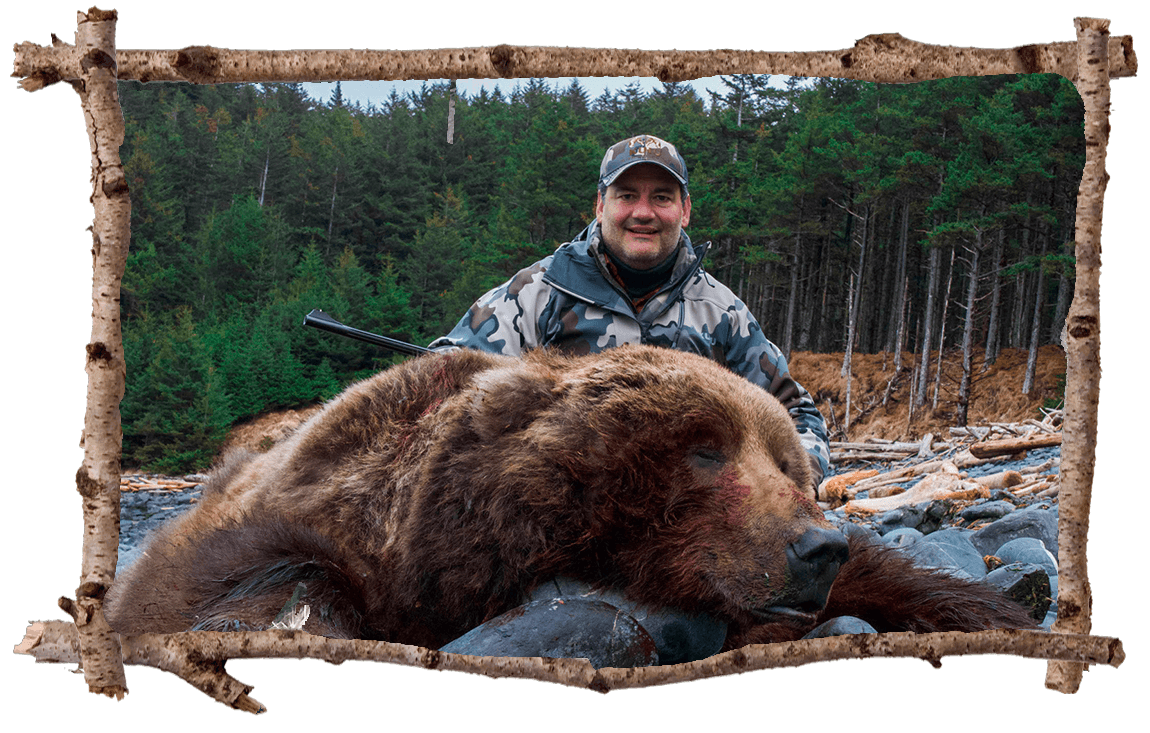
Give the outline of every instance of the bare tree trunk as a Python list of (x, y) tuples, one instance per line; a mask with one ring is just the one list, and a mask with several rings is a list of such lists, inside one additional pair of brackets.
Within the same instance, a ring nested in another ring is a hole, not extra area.
[(1033, 382), (1036, 369), (1037, 354), (1040, 340), (1040, 328), (1044, 289), (1042, 266), (1041, 262), (1035, 275), (1036, 281), (1034, 306), (1030, 332), (1030, 341), (1027, 364), (1021, 391), (1023, 395), (1028, 395), (1033, 386)]
[[(810, 325), (811, 330), (815, 335), (815, 342), (811, 349), (816, 351), (828, 349), (828, 334), (826, 329), (821, 327), (827, 322), (827, 309), (830, 305), (828, 301), (830, 273), (829, 268), (818, 262), (820, 281), (817, 295), (819, 299), (815, 316)], [(829, 252), (831, 246), (828, 241), (823, 243), (822, 252)]]
[[(853, 325), (848, 336), (842, 373), (846, 381), (845, 410), (843, 440), (849, 440), (851, 409), (851, 365), (853, 350), (851, 339), (853, 332)], [(847, 300), (848, 314), (848, 321), (853, 324), (856, 280), (852, 274), (850, 281)]]
[[(785, 321), (783, 332), (783, 353), (786, 358), (790, 360), (793, 344), (793, 335), (796, 309), (798, 300), (797, 296), (799, 277), (801, 246), (801, 232), (796, 230), (790, 272), (790, 280)], [(800, 202), (800, 213), (802, 208)]]
[(1005, 229), (1000, 229), (997, 238), (993, 255), (993, 275), (992, 296), (984, 355), (984, 359), (980, 372), (986, 372), (988, 368), (997, 359), (998, 349), (999, 314), (1001, 290), (1001, 278), (1000, 274), (1005, 235)]
[(268, 176), (270, 161), (270, 146), (265, 156), (265, 167), (260, 180), (260, 186), (259, 207), (262, 208), (264, 204), (266, 189), (266, 185)]
[[(739, 275), (737, 283), (737, 297), (745, 302), (744, 295), (745, 275), (746, 263), (745, 258), (739, 258)], [(725, 241), (729, 241), (725, 237)]]
[(800, 352), (810, 350), (812, 327), (814, 321), (815, 303), (815, 297), (819, 289), (819, 283), (822, 273), (821, 243), (820, 243), (810, 257), (804, 258), (804, 267), (807, 273), (802, 279), (806, 284), (803, 294), (803, 307), (799, 314), (800, 322), (799, 336), (797, 347)]
[(761, 323), (770, 323), (774, 321), (776, 317), (775, 309), (771, 307), (774, 292), (773, 281), (772, 262), (768, 260), (762, 264), (762, 273), (760, 283), (759, 299), (757, 312)]
[[(1056, 303), (1047, 341), (1059, 343), (1069, 305), (1071, 289), (1071, 280), (1067, 275), (1065, 266), (1059, 266), (1059, 285)], [(1069, 254), (1073, 246), (1073, 241), (1058, 245), (1058, 251), (1064, 254)], [(1060, 242), (1068, 242), (1068, 238), (1064, 233), (1060, 238)]]
[(918, 389), (914, 397), (915, 411), (925, 404), (932, 336), (932, 324), (941, 266), (939, 249), (936, 245), (930, 251), (930, 275), (926, 305), (923, 315), (923, 334), (920, 346), (920, 360), (917, 379)]
[[(1023, 330), (1025, 305), (1027, 301), (1027, 278), (1025, 273), (1020, 273), (1015, 276), (1015, 288), (1011, 322), (1011, 331), (1008, 345), (1012, 348), (1019, 348), (1023, 342)], [(1028, 190), (1026, 203), (1028, 212), (1021, 234), (1020, 257), (1025, 259), (1030, 253), (1030, 237), (1032, 217), (1029, 211), (1032, 198), (1032, 191)]]
[(1008, 348), (1019, 348), (1022, 342), (1021, 331), (1024, 320), (1024, 307), (1027, 300), (1027, 273), (1023, 272), (1015, 275), (1011, 309), (1010, 330), (1007, 342)]
[[(848, 305), (848, 319), (846, 345), (843, 365), (840, 374), (847, 377), (850, 367), (850, 356), (853, 350), (857, 329), (857, 320), (861, 302), (862, 278), (865, 262), (867, 238), (867, 232), (869, 220), (869, 206), (865, 208), (862, 215), (856, 213), (846, 206), (839, 205), (847, 214), (861, 222), (861, 231), (858, 236), (859, 250), (857, 277), (852, 279), (852, 291)], [(857, 288), (853, 285), (857, 282)]]
[(327, 234), (327, 241), (328, 253), (330, 257), (330, 248), (332, 233), (334, 218), (334, 210), (337, 196), (338, 170), (339, 167), (337, 163), (333, 176), (332, 195), (329, 210), (329, 224)]
[(966, 309), (962, 345), (962, 376), (960, 382), (958, 404), (957, 424), (964, 427), (967, 423), (971, 388), (971, 373), (973, 338), (974, 322), (974, 310), (979, 278), (979, 263), (983, 234), (982, 230), (978, 228), (969, 266), (969, 281), (965, 304)]
[(953, 276), (955, 253), (956, 249), (952, 248), (945, 294), (943, 300), (939, 334), (937, 363), (932, 402), (932, 410), (937, 409), (942, 377), (942, 362), (944, 350), (947, 313), (950, 300), (950, 295)]
[(898, 294), (895, 301), (895, 315), (897, 322), (894, 331), (894, 343), (887, 347), (894, 350), (894, 372), (898, 373), (902, 365), (902, 346), (906, 319), (905, 315), (906, 311), (905, 305), (908, 287), (908, 280), (906, 276), (906, 267), (910, 204), (908, 200), (903, 202), (898, 255), (895, 284)]
[(450, 82), (449, 101), (447, 131), (446, 140), (448, 144), (453, 144), (455, 121), (455, 102), (457, 94), (457, 80), (452, 78)]
[[(895, 341), (895, 360), (891, 378), (885, 390), (882, 404), (885, 408), (893, 391), (894, 385), (901, 371), (901, 361), (904, 338), (905, 320), (905, 306), (899, 315), (897, 335)], [(905, 305), (909, 280), (904, 278), (902, 290), (902, 301)], [(914, 386), (914, 381), (912, 376), (911, 388), (908, 393), (908, 403), (913, 404)]]

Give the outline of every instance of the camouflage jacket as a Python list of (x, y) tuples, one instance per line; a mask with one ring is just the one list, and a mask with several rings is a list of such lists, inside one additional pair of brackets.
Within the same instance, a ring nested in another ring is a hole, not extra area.
[(765, 337), (759, 324), (741, 300), (702, 269), (702, 259), (710, 243), (694, 247), (683, 232), (678, 257), (668, 282), (637, 310), (608, 270), (605, 258), (600, 252), (599, 225), (593, 224), (572, 241), (559, 247), (553, 254), (517, 273), (507, 282), (480, 297), (449, 334), (434, 341), (430, 348), (464, 347), (511, 355), (544, 346), (580, 353), (592, 353), (627, 343), (645, 343), (705, 355), (768, 390), (787, 407), (797, 426), (804, 446), (811, 456), (816, 484), (825, 475), (830, 461), (825, 421), (808, 392), (790, 377), (786, 361), (779, 349)]

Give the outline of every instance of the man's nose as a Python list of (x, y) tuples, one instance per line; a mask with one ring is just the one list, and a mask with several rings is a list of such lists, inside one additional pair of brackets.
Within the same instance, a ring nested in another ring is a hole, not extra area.
[(639, 196), (631, 211), (632, 218), (641, 219), (651, 219), (655, 218), (655, 210), (650, 200), (647, 196)]

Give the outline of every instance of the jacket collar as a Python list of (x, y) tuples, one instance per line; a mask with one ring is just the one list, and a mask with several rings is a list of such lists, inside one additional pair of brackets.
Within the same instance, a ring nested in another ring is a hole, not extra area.
[[(554, 254), (544, 278), (554, 286), (572, 295), (610, 310), (626, 314), (633, 312), (630, 302), (609, 272), (603, 252), (599, 224), (594, 221), (571, 241), (561, 246)], [(710, 241), (694, 246), (685, 232), (681, 232), (677, 260), (667, 284), (659, 290), (660, 295), (670, 290), (677, 293), (701, 267), (703, 258), (710, 247)], [(656, 300), (664, 300), (659, 295)]]

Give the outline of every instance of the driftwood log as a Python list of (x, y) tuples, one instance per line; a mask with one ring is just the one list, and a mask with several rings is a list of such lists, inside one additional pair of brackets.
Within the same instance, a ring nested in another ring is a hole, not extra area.
[(989, 458), (997, 456), (1014, 454), (1033, 449), (1044, 448), (1062, 445), (1063, 435), (1055, 433), (1032, 437), (982, 442), (971, 445), (969, 449), (971, 454), (978, 458)]

